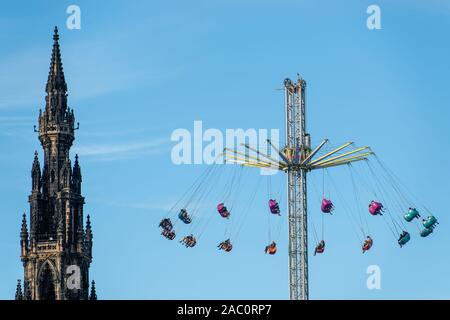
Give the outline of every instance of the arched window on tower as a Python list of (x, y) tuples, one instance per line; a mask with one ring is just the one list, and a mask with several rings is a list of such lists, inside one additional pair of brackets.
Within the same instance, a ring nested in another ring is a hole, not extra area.
[(41, 269), (39, 277), (39, 283), (38, 287), (39, 293), (39, 299), (42, 300), (55, 300), (56, 298), (55, 289), (55, 285), (54, 281), (56, 277), (55, 276), (53, 270), (50, 266), (48, 262), (46, 263), (45, 263)]

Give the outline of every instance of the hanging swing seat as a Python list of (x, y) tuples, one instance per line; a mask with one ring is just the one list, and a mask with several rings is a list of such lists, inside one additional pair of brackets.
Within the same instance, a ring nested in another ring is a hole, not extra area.
[(225, 206), (224, 203), (221, 203), (217, 205), (217, 210), (219, 213), (223, 218), (227, 218), (228, 219), (230, 215), (230, 213)]
[(404, 218), (407, 222), (411, 222), (414, 218), (417, 218), (417, 220), (420, 216), (419, 212), (414, 208), (409, 208), (408, 213), (407, 212), (404, 216)]
[(190, 217), (188, 213), (185, 209), (181, 209), (179, 214), (178, 217), (182, 222), (186, 224), (190, 224), (192, 222), (192, 218)]
[(229, 252), (231, 251), (233, 247), (230, 241), (230, 239), (228, 239), (222, 242), (218, 245), (219, 250), (224, 250), (225, 252)]
[(331, 200), (323, 198), (322, 200), (321, 207), (321, 211), (324, 213), (330, 213), (334, 210), (334, 206)]
[(420, 235), (422, 237), (426, 237), (432, 233), (433, 231), (433, 229), (431, 228), (423, 228), (425, 229), (421, 230)]
[(271, 199), (269, 201), (269, 205), (270, 211), (273, 215), (274, 214), (280, 215), (280, 212), (279, 205), (276, 200)]
[(173, 230), (169, 231), (167, 230), (163, 230), (161, 234), (166, 238), (170, 240), (174, 240), (176, 236), (174, 231)]
[(161, 227), (164, 231), (168, 231), (168, 232), (172, 230), (173, 226), (171, 220), (169, 218), (166, 218), (162, 219), (159, 225), (159, 227)]
[(265, 247), (265, 251), (266, 255), (267, 253), (271, 255), (274, 255), (277, 251), (277, 247), (275, 242), (272, 242), (271, 244)]
[(370, 249), (373, 245), (373, 239), (369, 236), (367, 236), (367, 238), (364, 242), (363, 246), (362, 247), (363, 253), (364, 253)]
[(379, 202), (373, 201), (373, 199), (369, 205), (369, 213), (372, 215), (382, 215), (383, 209), (383, 204)]
[(315, 250), (314, 255), (318, 254), (322, 254), (324, 252), (325, 248), (325, 244), (324, 240), (321, 240), (317, 246), (316, 246)]
[(192, 234), (188, 236), (185, 236), (180, 242), (188, 248), (190, 247), (194, 247), (195, 246), (197, 242), (194, 236)]
[(434, 216), (430, 215), (432, 216), (428, 216), (425, 220), (424, 218), (422, 223), (425, 228), (433, 228), (437, 225), (435, 224), (439, 224), (437, 220)]
[(399, 238), (398, 243), (400, 246), (401, 247), (406, 244), (406, 243), (410, 241), (410, 235), (407, 231), (403, 231)]

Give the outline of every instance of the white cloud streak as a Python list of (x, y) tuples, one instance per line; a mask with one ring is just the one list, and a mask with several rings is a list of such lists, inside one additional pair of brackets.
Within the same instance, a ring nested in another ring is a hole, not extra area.
[(157, 139), (142, 141), (134, 141), (121, 143), (100, 145), (96, 144), (73, 147), (73, 151), (79, 155), (85, 157), (90, 157), (94, 159), (106, 161), (111, 161), (131, 158), (143, 155), (153, 154), (153, 155), (165, 153), (168, 149), (170, 140), (161, 138)]

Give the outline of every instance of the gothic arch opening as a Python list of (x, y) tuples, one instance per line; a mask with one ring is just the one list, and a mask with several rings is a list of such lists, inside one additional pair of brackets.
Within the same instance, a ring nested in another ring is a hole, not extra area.
[(52, 268), (48, 262), (46, 262), (42, 267), (40, 272), (38, 288), (39, 290), (39, 299), (42, 300), (56, 300), (55, 283), (56, 276), (55, 276), (53, 268)]

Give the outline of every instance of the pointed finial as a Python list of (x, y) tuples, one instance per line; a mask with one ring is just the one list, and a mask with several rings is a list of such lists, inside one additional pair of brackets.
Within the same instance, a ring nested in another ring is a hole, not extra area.
[(87, 234), (92, 236), (92, 230), (91, 225), (90, 216), (88, 213), (87, 217), (86, 226), (86, 230)]
[(23, 295), (21, 281), (19, 278), (17, 281), (17, 284), (15, 296), (15, 300), (23, 300)]
[(75, 156), (75, 160), (73, 168), (72, 177), (72, 184), (74, 188), (74, 190), (73, 191), (79, 194), (80, 192), (81, 194), (81, 184), (82, 180), (81, 169), (79, 163), (79, 158), (77, 154)]
[(33, 171), (37, 169), (40, 169), (40, 166), (38, 153), (36, 150), (34, 154), (33, 167)]
[(24, 212), (23, 216), (21, 230), (21, 239), (23, 240), (27, 240), (28, 236), (28, 231), (27, 226), (26, 215)]
[(86, 239), (87, 241), (92, 243), (93, 236), (91, 224), (90, 217), (90, 215), (87, 215), (86, 228)]
[[(67, 90), (67, 86), (65, 82), (64, 74), (62, 65), (60, 48), (58, 40), (59, 40), (59, 36), (57, 26), (54, 30), (53, 40), (54, 40), (52, 52), (51, 59), (49, 74), (47, 83), (46, 88), (47, 93), (53, 92), (53, 90), (61, 91), (65, 93)], [(64, 104), (64, 110), (68, 107)]]
[(89, 300), (97, 300), (97, 297), (95, 285), (95, 281), (92, 281), (91, 286), (91, 290), (89, 298)]
[(80, 171), (79, 162), (79, 158), (78, 154), (75, 155), (74, 170), (74, 175), (77, 176), (80, 174), (79, 169)]
[(22, 227), (26, 226), (25, 227), (28, 225), (27, 224), (26, 218), (26, 214), (24, 211), (23, 216), (22, 223)]
[(35, 150), (34, 157), (32, 168), (33, 174), (35, 171), (36, 170), (40, 171), (40, 169), (39, 156), (37, 150), (36, 152)]
[(54, 28), (54, 32), (53, 39), (56, 41), (60, 40), (59, 39), (58, 29), (56, 25)]

